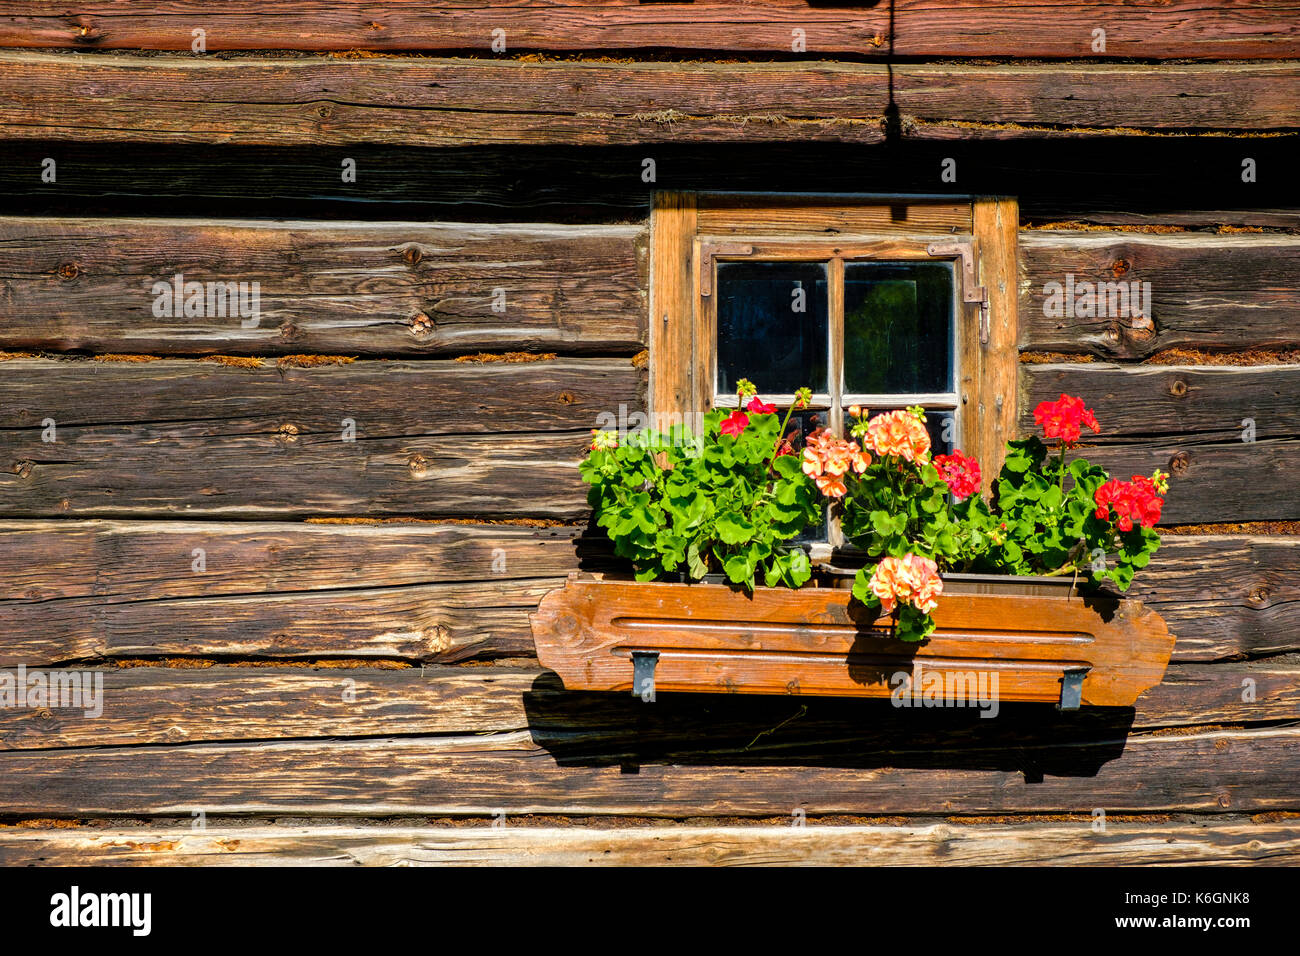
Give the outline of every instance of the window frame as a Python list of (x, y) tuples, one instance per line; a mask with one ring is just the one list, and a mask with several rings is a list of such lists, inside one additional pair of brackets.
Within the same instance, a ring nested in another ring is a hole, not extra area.
[[(986, 488), (1000, 468), (1004, 441), (1016, 435), (1018, 332), (1016, 281), (1018, 205), (1014, 198), (990, 197), (826, 194), (708, 193), (660, 191), (653, 195), (650, 227), (649, 409), (652, 423), (688, 421), (717, 404), (714, 393), (716, 366), (716, 306), (712, 288), (718, 260), (760, 261), (776, 253), (791, 261), (827, 261), (829, 294), (843, 297), (843, 263), (856, 259), (954, 261), (954, 350), (957, 432), (955, 446), (980, 460)], [(842, 330), (828, 368), (843, 375)], [(843, 403), (831, 402), (831, 426), (841, 428)], [(831, 316), (843, 316), (843, 301), (831, 305)]]

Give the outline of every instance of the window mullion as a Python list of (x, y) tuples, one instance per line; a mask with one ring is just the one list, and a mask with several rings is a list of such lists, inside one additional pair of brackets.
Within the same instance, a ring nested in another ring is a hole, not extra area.
[[(844, 331), (845, 326), (844, 305), (845, 296), (844, 281), (844, 258), (835, 256), (828, 262), (828, 305), (829, 309), (828, 382), (831, 398), (828, 423), (834, 435), (842, 435), (844, 428), (842, 400), (844, 386), (844, 356), (845, 352)], [(844, 538), (837, 519), (832, 518), (828, 523), (828, 539), (831, 546), (836, 549), (844, 544)]]

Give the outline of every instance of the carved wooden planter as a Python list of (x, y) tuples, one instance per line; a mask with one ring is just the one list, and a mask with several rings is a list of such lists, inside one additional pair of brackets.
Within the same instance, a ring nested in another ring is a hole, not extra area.
[[(1175, 642), (1161, 617), (1136, 601), (1078, 596), (1071, 587), (1039, 589), (1018, 578), (952, 580), (934, 613), (937, 629), (926, 641), (911, 645), (891, 638), (887, 619), (852, 600), (850, 590), (835, 587), (757, 588), (752, 595), (721, 584), (644, 583), (574, 574), (563, 587), (545, 595), (531, 621), (540, 662), (557, 673), (569, 690), (721, 692), (888, 698), (907, 673), (922, 688), (924, 675), (940, 675), (944, 687), (964, 686), (973, 678), (997, 679), (997, 700), (1056, 702), (1064, 709), (1090, 706), (1131, 706), (1142, 692), (1160, 682)], [(1000, 580), (1017, 593), (997, 593)]]

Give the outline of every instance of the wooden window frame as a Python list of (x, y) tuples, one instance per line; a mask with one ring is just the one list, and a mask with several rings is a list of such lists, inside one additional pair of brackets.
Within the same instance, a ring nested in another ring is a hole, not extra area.
[[(653, 420), (682, 421), (713, 406), (717, 332), (711, 285), (717, 260), (787, 259), (838, 262), (839, 277), (829, 273), (831, 295), (843, 296), (842, 263), (862, 259), (937, 261), (954, 260), (957, 327), (955, 384), (959, 448), (980, 460), (986, 488), (1000, 468), (1004, 442), (1016, 434), (1018, 331), (1016, 283), (1018, 204), (1013, 198), (986, 197), (655, 192), (650, 221), (650, 304), (649, 409)], [(832, 353), (828, 375), (842, 371), (842, 357)], [(841, 410), (832, 401), (831, 426), (841, 427)], [(843, 313), (841, 301), (831, 307), (831, 315)]]

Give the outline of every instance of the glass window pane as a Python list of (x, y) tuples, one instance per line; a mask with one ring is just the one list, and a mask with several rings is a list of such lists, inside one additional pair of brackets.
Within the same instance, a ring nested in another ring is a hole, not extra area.
[(845, 267), (845, 391), (851, 393), (883, 394), (892, 393), (946, 393), (954, 390), (952, 379), (954, 274), (950, 262), (848, 262)]
[(761, 394), (788, 394), (808, 385), (814, 392), (827, 393), (828, 326), (827, 268), (825, 263), (795, 262), (718, 262), (714, 294), (717, 298), (717, 394), (734, 393), (738, 379), (748, 378), (758, 386)]

